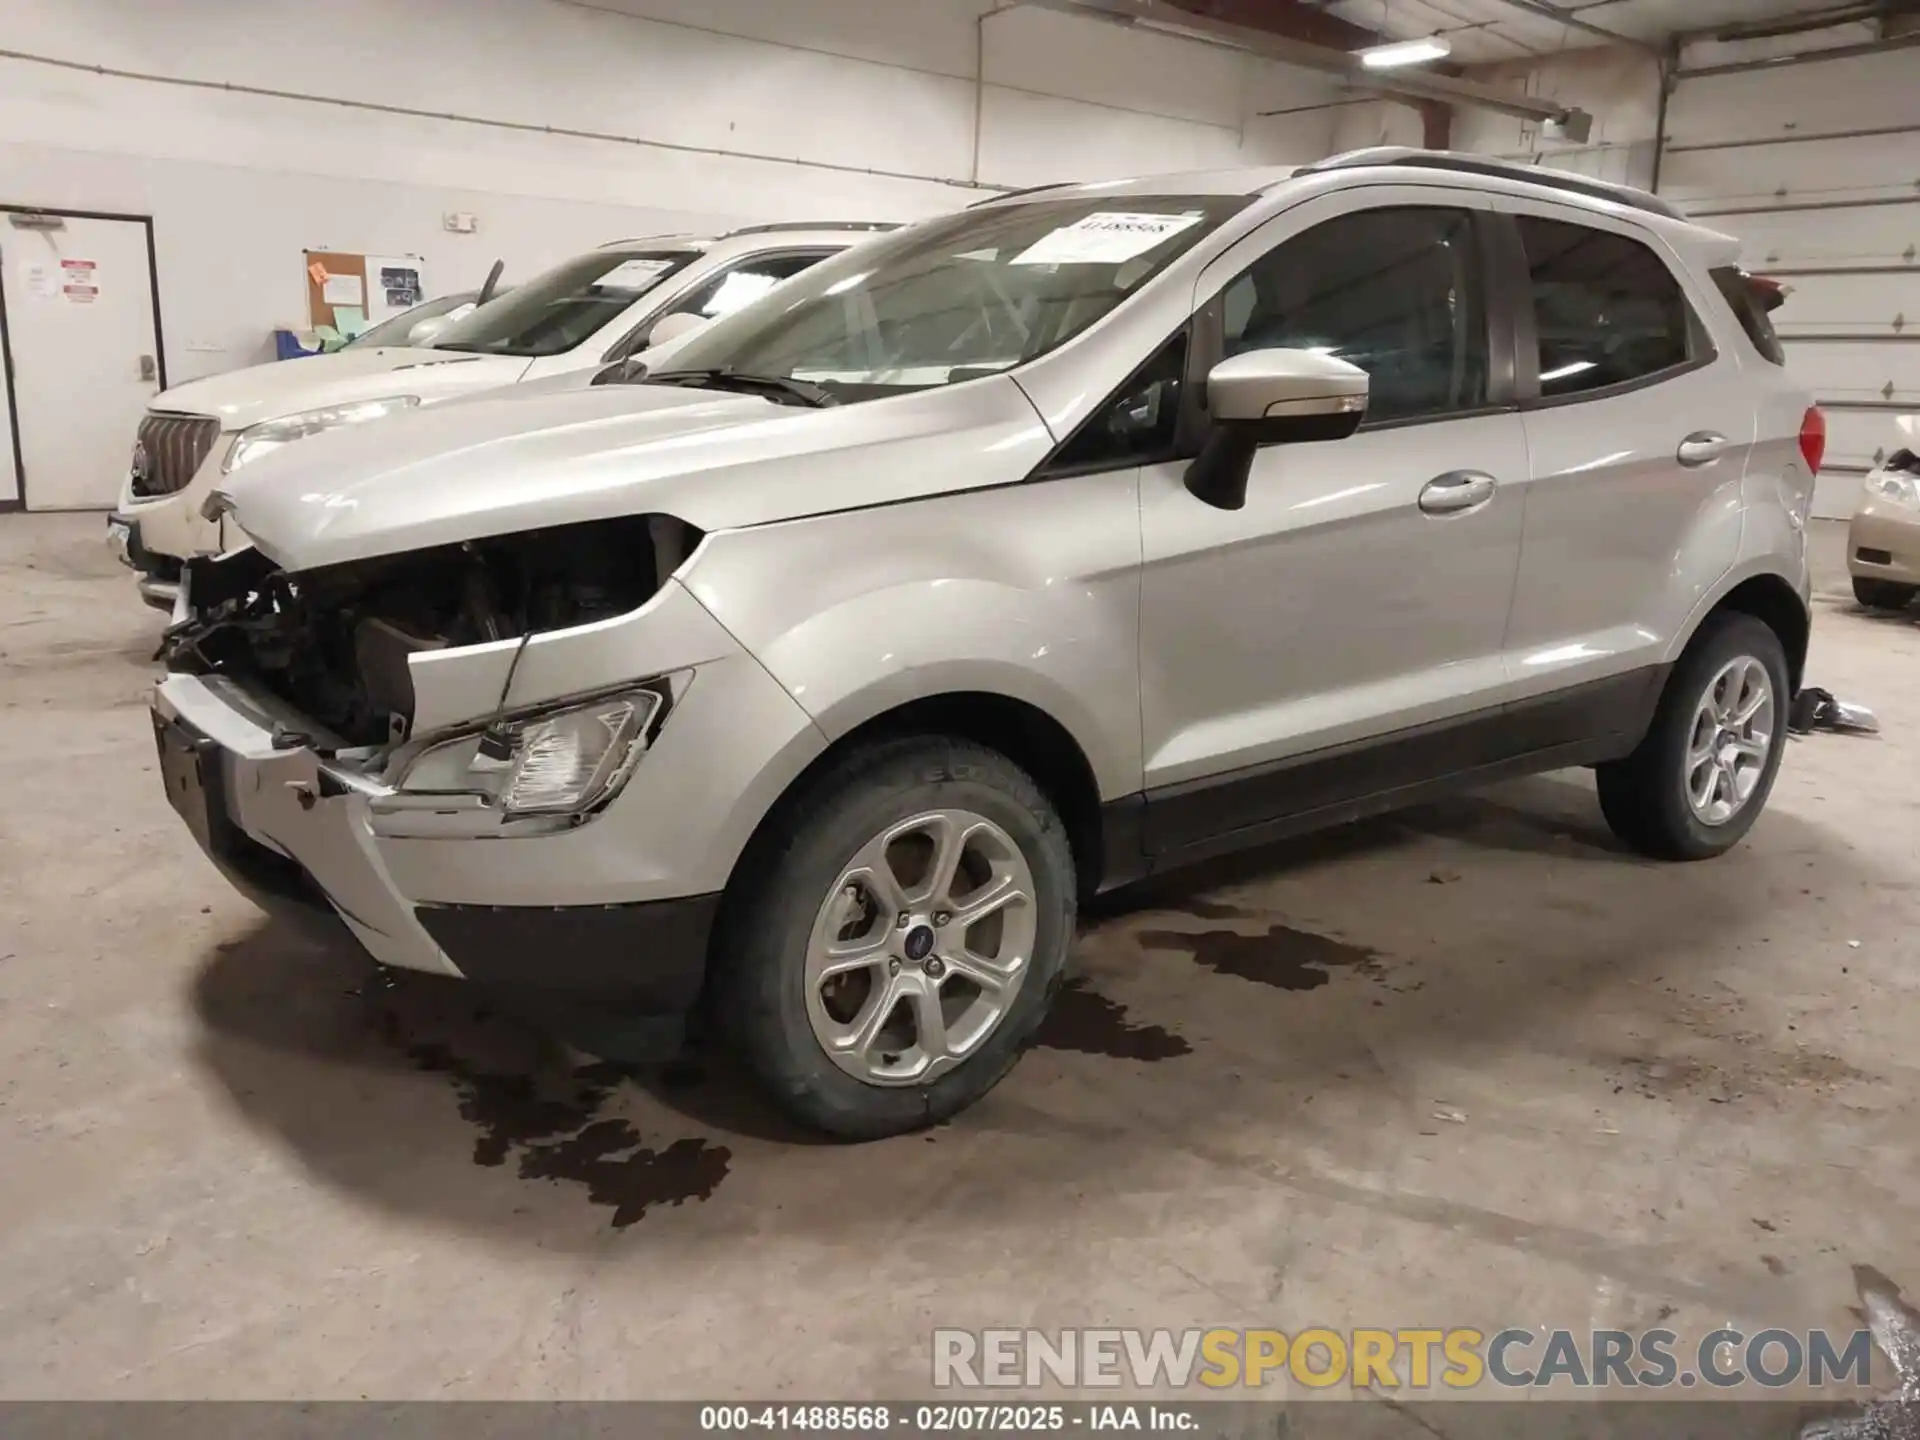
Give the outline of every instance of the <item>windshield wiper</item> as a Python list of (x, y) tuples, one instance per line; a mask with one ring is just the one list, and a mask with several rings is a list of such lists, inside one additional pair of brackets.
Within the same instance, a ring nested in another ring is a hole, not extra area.
[(703, 388), (758, 395), (778, 401), (778, 397), (814, 408), (822, 408), (839, 404), (839, 399), (821, 385), (786, 377), (740, 373), (727, 366), (707, 369), (645, 373), (640, 383), (677, 385), (693, 388)]

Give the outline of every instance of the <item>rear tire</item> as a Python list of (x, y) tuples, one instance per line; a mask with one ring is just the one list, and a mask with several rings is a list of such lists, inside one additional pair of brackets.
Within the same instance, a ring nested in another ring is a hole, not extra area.
[(1065, 828), (1053, 805), (1028, 775), (998, 752), (952, 736), (912, 736), (854, 747), (784, 801), (745, 855), (724, 902), (714, 957), (713, 1017), (774, 1104), (792, 1119), (843, 1140), (872, 1140), (939, 1123), (974, 1103), (1005, 1076), (1040, 1025), (1060, 982), (1074, 930), (1077, 876)]
[(1867, 609), (1904, 610), (1920, 591), (1920, 586), (1869, 578), (1853, 577), (1852, 586), (1857, 602)]
[(1597, 767), (1596, 780), (1602, 812), (1616, 835), (1635, 850), (1657, 859), (1688, 862), (1724, 854), (1743, 838), (1761, 813), (1775, 780), (1787, 741), (1790, 679), (1784, 649), (1775, 632), (1753, 616), (1725, 611), (1706, 620), (1669, 678), (1646, 736), (1629, 757)]

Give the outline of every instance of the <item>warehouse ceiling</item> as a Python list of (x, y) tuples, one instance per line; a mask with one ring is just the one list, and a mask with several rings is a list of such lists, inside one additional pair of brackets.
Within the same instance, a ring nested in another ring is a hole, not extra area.
[(1235, 8), (1245, 10), (1269, 6), (1277, 12), (1311, 8), (1340, 21), (1397, 39), (1442, 34), (1453, 47), (1455, 60), (1469, 64), (1518, 59), (1609, 42), (1608, 35), (1657, 46), (1675, 34), (1699, 32), (1729, 25), (1744, 27), (1830, 16), (1837, 20), (1857, 19), (1877, 9), (1913, 11), (1914, 5), (1899, 2), (1838, 4), (1835, 0), (1331, 0), (1305, 7), (1300, 0), (1241, 0)]

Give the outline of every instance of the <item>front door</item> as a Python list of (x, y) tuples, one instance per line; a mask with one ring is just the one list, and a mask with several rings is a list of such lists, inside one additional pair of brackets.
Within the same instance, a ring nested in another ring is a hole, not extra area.
[(1368, 421), (1347, 441), (1266, 447), (1255, 458), (1244, 509), (1216, 510), (1185, 491), (1182, 463), (1149, 466), (1142, 474), (1142, 710), (1149, 851), (1170, 853), (1283, 818), (1337, 811), (1341, 803), (1493, 759), (1506, 674), (1502, 648), (1519, 553), (1527, 456), (1522, 421), (1497, 392), (1482, 260), (1486, 217), (1466, 194), (1452, 204), (1422, 190), (1369, 189), (1365, 210), (1350, 195), (1326, 197), (1280, 217), (1228, 252), (1201, 279), (1196, 298), (1215, 306), (1225, 354), (1260, 348), (1312, 349), (1349, 359), (1371, 373)]
[[(18, 461), (12, 494), (0, 487), (0, 499), (21, 499), (33, 510), (111, 508), (119, 499), (133, 436), (152, 398), (163, 388), (149, 231), (146, 221), (13, 211), (0, 224), (0, 275), (4, 276), (4, 326), (10, 378), (7, 397)], [(0, 479), (14, 466), (10, 455)]]

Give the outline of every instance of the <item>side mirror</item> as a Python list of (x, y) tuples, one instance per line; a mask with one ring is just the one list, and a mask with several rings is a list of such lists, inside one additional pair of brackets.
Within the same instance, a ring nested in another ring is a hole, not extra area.
[(1188, 468), (1184, 482), (1196, 498), (1222, 509), (1235, 510), (1244, 507), (1248, 477), (1255, 453), (1262, 445), (1337, 440), (1352, 436), (1364, 417), (1370, 388), (1368, 373), (1353, 364), (1311, 350), (1263, 349), (1232, 356), (1215, 366), (1207, 377), (1207, 408), (1212, 424), (1201, 452)]
[(453, 314), (447, 314), (420, 320), (407, 331), (406, 344), (412, 347), (430, 347), (437, 338), (454, 324), (458, 316)]
[(647, 335), (644, 348), (654, 348), (685, 337), (703, 328), (709, 323), (707, 319), (693, 312), (682, 311), (669, 314), (658, 321)]

